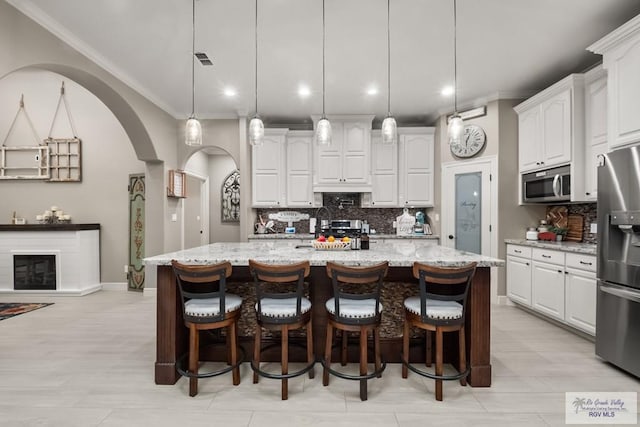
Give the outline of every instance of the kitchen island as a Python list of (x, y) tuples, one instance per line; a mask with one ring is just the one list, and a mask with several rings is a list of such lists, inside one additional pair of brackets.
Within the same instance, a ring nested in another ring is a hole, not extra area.
[[(174, 365), (187, 348), (187, 331), (182, 321), (182, 310), (178, 291), (170, 264), (173, 259), (185, 264), (206, 264), (228, 261), (233, 265), (233, 274), (229, 281), (249, 281), (248, 260), (253, 259), (263, 263), (282, 264), (308, 260), (312, 267), (309, 279), (313, 318), (314, 348), (316, 355), (321, 356), (326, 332), (326, 316), (324, 304), (331, 295), (331, 284), (325, 269), (326, 262), (332, 261), (352, 266), (365, 266), (388, 260), (390, 266), (387, 281), (392, 282), (415, 282), (411, 273), (412, 264), (416, 261), (434, 265), (453, 267), (476, 261), (478, 266), (469, 294), (467, 317), (467, 360), (472, 370), (467, 381), (473, 386), (491, 386), (490, 341), (490, 267), (504, 267), (504, 261), (497, 259), (426, 243), (397, 243), (377, 246), (371, 250), (317, 251), (310, 246), (288, 241), (259, 241), (246, 243), (218, 243), (156, 256), (144, 259), (147, 265), (157, 265), (157, 329), (155, 377), (156, 384), (174, 384), (179, 377)], [(383, 357), (390, 362), (400, 361), (401, 337), (383, 343)]]

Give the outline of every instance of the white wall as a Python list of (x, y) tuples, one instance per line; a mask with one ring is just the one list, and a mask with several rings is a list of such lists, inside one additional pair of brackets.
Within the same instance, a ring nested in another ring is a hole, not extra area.
[[(24, 93), (26, 110), (41, 140), (47, 137), (59, 97), (61, 81), (65, 81), (66, 95), (78, 136), (82, 141), (82, 183), (60, 183), (33, 181), (0, 180), (0, 223), (9, 223), (13, 212), (35, 224), (35, 216), (54, 205), (71, 215), (73, 223), (101, 223), (101, 282), (126, 282), (123, 266), (128, 263), (128, 196), (127, 187), (129, 174), (146, 172), (144, 162), (138, 160), (131, 143), (121, 124), (103, 103), (83, 87), (55, 73), (34, 69), (13, 72), (0, 80), (0, 139), (4, 139), (17, 112), (20, 96)], [(25, 118), (21, 115), (5, 146), (37, 144)], [(62, 106), (52, 136), (56, 138), (67, 138), (73, 136), (64, 110)]]

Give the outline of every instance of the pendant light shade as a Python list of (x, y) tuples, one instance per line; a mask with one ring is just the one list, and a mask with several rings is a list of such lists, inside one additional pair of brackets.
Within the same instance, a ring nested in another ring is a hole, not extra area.
[(256, 146), (262, 145), (264, 137), (264, 125), (260, 117), (257, 115), (250, 121), (249, 128), (249, 141), (251, 145)]
[(202, 130), (201, 125), (195, 116), (195, 40), (195, 0), (192, 0), (192, 53), (191, 57), (192, 79), (191, 83), (192, 89), (192, 96), (191, 100), (192, 108), (191, 114), (186, 123), (185, 132), (185, 144), (191, 146), (197, 146), (202, 145)]
[(331, 145), (332, 132), (331, 125), (325, 114), (325, 1), (323, 0), (322, 5), (322, 17), (323, 39), (323, 45), (322, 64), (323, 68), (322, 73), (323, 84), (322, 95), (322, 118), (318, 122), (316, 126), (316, 131), (315, 135), (316, 143), (320, 145)]
[(316, 126), (316, 140), (317, 144), (322, 145), (330, 145), (332, 136), (332, 130), (331, 125), (328, 119), (324, 117), (320, 120), (319, 120)]
[(449, 143), (459, 143), (462, 137), (464, 126), (463, 121), (457, 110), (457, 9), (456, 0), (453, 0), (453, 7), (454, 37), (454, 112), (449, 121), (448, 128)]
[(396, 120), (390, 115), (385, 118), (382, 124), (381, 130), (382, 138), (382, 144), (393, 144), (397, 142), (397, 127)]
[(186, 145), (193, 146), (197, 146), (202, 145), (202, 130), (200, 122), (194, 117), (190, 117), (186, 122), (185, 137), (185, 141)]
[(388, 67), (388, 113), (382, 124), (381, 131), (383, 144), (395, 144), (397, 141), (397, 126), (395, 118), (391, 115), (390, 108), (390, 0), (387, 0), (387, 45), (388, 53), (387, 51)]
[(249, 143), (253, 146), (258, 146), (263, 144), (264, 136), (264, 126), (263, 122), (258, 114), (258, 31), (258, 1), (256, 0), (255, 3), (255, 76), (255, 114), (249, 125)]
[(448, 134), (450, 143), (459, 143), (462, 137), (464, 126), (463, 121), (460, 115), (456, 113), (450, 118), (448, 126)]

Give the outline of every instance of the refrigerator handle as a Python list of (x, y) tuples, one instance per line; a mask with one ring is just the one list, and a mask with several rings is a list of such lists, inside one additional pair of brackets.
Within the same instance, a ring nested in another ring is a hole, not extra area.
[(554, 177), (552, 185), (553, 192), (556, 197), (560, 197), (560, 186), (558, 185), (560, 182), (560, 174), (556, 174)]
[(622, 289), (618, 287), (614, 287), (605, 285), (600, 285), (600, 290), (603, 292), (631, 301), (640, 303), (640, 292), (635, 291), (631, 290)]

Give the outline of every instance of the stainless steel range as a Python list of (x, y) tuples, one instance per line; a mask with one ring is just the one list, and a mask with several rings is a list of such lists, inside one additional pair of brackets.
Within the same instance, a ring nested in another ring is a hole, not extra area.
[(596, 354), (606, 360), (640, 378), (640, 145), (630, 148), (618, 150), (604, 155), (602, 164), (598, 169), (598, 230), (599, 234), (598, 251), (598, 279), (596, 329)]
[(320, 232), (326, 236), (331, 235), (335, 237), (341, 237), (346, 236), (353, 237), (361, 233), (362, 229), (362, 220), (351, 220), (343, 219), (341, 220), (322, 220), (320, 226)]

